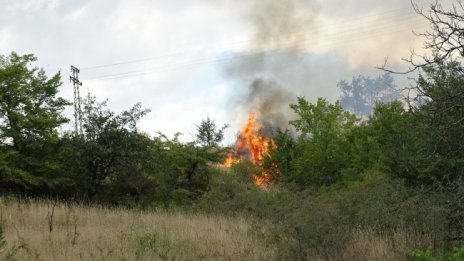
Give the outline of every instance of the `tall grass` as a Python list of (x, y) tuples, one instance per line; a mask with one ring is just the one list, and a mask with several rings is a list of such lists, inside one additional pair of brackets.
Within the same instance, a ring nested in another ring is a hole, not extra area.
[(253, 219), (242, 217), (232, 217), (212, 215), (188, 214), (177, 212), (144, 212), (121, 209), (113, 209), (98, 207), (86, 207), (73, 204), (56, 204), (52, 202), (36, 201), (24, 203), (17, 201), (0, 203), (0, 219), (6, 244), (2, 248), (0, 255), (1, 259), (20, 260), (202, 260), (271, 260), (275, 255), (274, 249), (265, 245), (263, 240), (253, 235)]
[(120, 208), (93, 207), (44, 201), (0, 201), (0, 227), (5, 232), (0, 234), (0, 260), (187, 260), (411, 260), (408, 253), (420, 256), (426, 255), (418, 250), (429, 251), (434, 254), (446, 256), (446, 244), (444, 198), (438, 195), (424, 193), (419, 189), (412, 190), (400, 183), (391, 181), (379, 174), (369, 176), (361, 181), (321, 189), (296, 192), (277, 187), (265, 192), (240, 182), (240, 177), (224, 176), (219, 180), (214, 180), (211, 190), (190, 211), (139, 211)]

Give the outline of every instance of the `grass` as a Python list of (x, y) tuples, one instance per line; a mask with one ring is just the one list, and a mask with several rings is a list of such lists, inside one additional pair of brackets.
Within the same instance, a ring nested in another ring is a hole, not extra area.
[(16, 201), (4, 202), (0, 203), (0, 220), (4, 233), (4, 240), (7, 244), (1, 247), (0, 257), (4, 259), (17, 260), (270, 260), (274, 258), (275, 250), (265, 245), (265, 241), (253, 235), (253, 219), (242, 217), (212, 216), (177, 212), (142, 212), (133, 210), (93, 207), (38, 201), (24, 203)]
[[(288, 237), (284, 230), (274, 229), (267, 223), (253, 217), (197, 214), (178, 211), (141, 211), (118, 208), (95, 207), (35, 200), (29, 201), (5, 200), (0, 197), (0, 260), (151, 260), (294, 260), (298, 259), (313, 260), (409, 260), (404, 250), (433, 245), (433, 235), (405, 233), (399, 230), (381, 235), (373, 230), (363, 229), (353, 231), (344, 243), (338, 247), (331, 245), (324, 245), (325, 235), (321, 235), (320, 248), (308, 249), (308, 245)], [(279, 241), (273, 242), (272, 237), (276, 238), (276, 232)], [(299, 254), (302, 250), (306, 251), (304, 255)]]

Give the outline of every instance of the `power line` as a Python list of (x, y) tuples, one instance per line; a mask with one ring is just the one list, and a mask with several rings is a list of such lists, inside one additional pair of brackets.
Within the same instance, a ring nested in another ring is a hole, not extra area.
[[(114, 74), (104, 75), (99, 76), (92, 78), (86, 80), (94, 80), (114, 77), (115, 76), (124, 76), (139, 75), (139, 73), (146, 74), (145, 72), (156, 72), (160, 70), (172, 68), (188, 66), (190, 65), (207, 64), (217, 62), (227, 61), (239, 58), (244, 58), (251, 57), (255, 55), (260, 55), (269, 53), (278, 52), (287, 49), (291, 49), (299, 46), (303, 46), (307, 41), (300, 41), (299, 43), (276, 47), (268, 50), (248, 51), (238, 55), (235, 54), (229, 57), (212, 58), (202, 59), (191, 61), (187, 63), (167, 64), (158, 66), (158, 67), (150, 69), (138, 70)], [(352, 39), (348, 41), (354, 41), (363, 39), (367, 39), (373, 36), (382, 35), (386, 33), (394, 33), (404, 31), (404, 29), (400, 29), (394, 28), (395, 30), (391, 32), (389, 31), (381, 31), (379, 30), (391, 29), (391, 27), (374, 28), (379, 32), (369, 34), (364, 37)], [(329, 39), (332, 42), (324, 42), (324, 44), (311, 44), (310, 47), (321, 47), (340, 42), (339, 38), (340, 34), (337, 34), (335, 38), (333, 34)]]
[[(407, 8), (400, 8), (382, 12), (353, 18), (349, 18), (339, 22), (330, 24), (323, 27), (314, 26), (300, 30), (296, 31), (288, 32), (280, 34), (282, 38), (288, 37), (297, 33), (307, 33), (311, 32), (315, 33), (320, 31), (323, 29), (327, 30), (338, 26), (339, 25), (346, 25), (348, 21), (353, 21), (360, 20), (368, 18), (376, 18), (383, 15), (393, 13), (394, 15), (388, 18), (383, 20), (393, 19), (397, 19), (393, 21), (401, 20), (401, 17), (405, 16), (409, 16), (412, 14), (404, 13), (397, 13), (398, 11), (409, 10), (411, 9)], [(154, 57), (124, 61), (106, 64), (84, 67), (80, 70), (85, 71), (104, 68), (130, 64), (140, 63), (167, 58), (184, 55), (188, 52), (182, 51), (169, 54), (161, 55)], [(230, 44), (233, 46), (237, 46), (237, 45), (246, 43), (249, 41), (241, 41)], [(363, 20), (357, 26), (361, 26), (366, 23), (369, 23), (370, 21)], [(353, 25), (353, 22), (348, 24)]]
[[(103, 75), (92, 78), (88, 78), (87, 80), (107, 80), (139, 76), (163, 71), (181, 68), (187, 68), (199, 65), (231, 61), (236, 59), (249, 58), (259, 55), (274, 53), (301, 46), (308, 45), (307, 40), (289, 44), (264, 51), (259, 50), (257, 51), (251, 51), (240, 54), (235, 54), (228, 56), (217, 58), (218, 57), (194, 60), (187, 63), (180, 63), (161, 65), (152, 69), (138, 70), (113, 74)], [(395, 33), (403, 31), (407, 29), (400, 26), (409, 22), (407, 19), (399, 23), (397, 22), (393, 24), (383, 24), (377, 27), (371, 28), (369, 33), (362, 36), (349, 39), (344, 39), (343, 42), (351, 42), (361, 40), (368, 39), (374, 36), (378, 36), (390, 33)], [(340, 36), (350, 36), (357, 35), (359, 28), (353, 28), (350, 30), (346, 30), (342, 33), (332, 34), (327, 37), (329, 41), (322, 44), (311, 44), (310, 47), (321, 47), (341, 42), (340, 40)], [(395, 29), (393, 30), (387, 30), (389, 29)], [(350, 33), (355, 32), (356, 34)]]

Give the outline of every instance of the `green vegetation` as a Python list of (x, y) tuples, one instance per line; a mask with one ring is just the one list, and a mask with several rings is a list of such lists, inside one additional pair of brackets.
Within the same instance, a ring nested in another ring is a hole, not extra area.
[[(290, 107), (298, 117), (288, 123), (294, 129), (277, 131), (270, 152), (260, 164), (243, 161), (226, 170), (220, 164), (230, 149), (220, 146), (226, 125), (219, 129), (213, 119), (208, 118), (195, 125), (196, 137), (192, 142), (180, 142), (178, 133), (171, 139), (161, 133), (153, 137), (137, 129), (137, 122), (150, 111), (138, 104), (118, 115), (107, 109), (106, 104), (89, 95), (83, 102), (83, 134), (58, 133), (57, 129), (67, 121), (61, 113), (69, 103), (56, 95), (61, 82), (59, 73), (48, 79), (42, 70), (31, 66), (36, 59), (33, 55), (0, 56), (0, 191), (2, 195), (0, 218), (0, 256), (5, 259), (78, 259), (165, 260), (169, 259), (354, 260), (459, 260), (463, 258), (464, 230), (464, 70), (457, 57), (464, 58), (460, 48), (443, 49), (447, 39), (462, 39), (462, 30), (440, 30), (441, 26), (460, 25), (439, 21), (464, 17), (454, 9), (447, 13), (436, 5), (429, 20), (436, 28), (429, 36), (446, 39), (440, 44), (428, 43), (429, 49), (437, 58), (422, 57), (425, 63), (411, 63), (419, 74), (405, 101), (395, 100), (400, 93), (386, 89), (396, 84), (388, 73), (376, 79), (360, 76), (350, 84), (343, 81), (338, 86), (343, 91), (341, 102), (332, 103), (322, 98), (311, 104), (302, 96)], [(265, 172), (274, 181), (264, 190), (253, 185), (253, 176)], [(122, 227), (118, 233), (110, 229), (105, 222)], [(110, 241), (103, 240), (97, 231), (109, 235)], [(42, 219), (34, 219), (34, 211), (40, 212)], [(186, 226), (195, 228), (186, 234), (183, 230)], [(172, 219), (176, 222), (156, 228)], [(87, 215), (76, 214), (75, 208)], [(49, 200), (36, 202), (38, 198)]]

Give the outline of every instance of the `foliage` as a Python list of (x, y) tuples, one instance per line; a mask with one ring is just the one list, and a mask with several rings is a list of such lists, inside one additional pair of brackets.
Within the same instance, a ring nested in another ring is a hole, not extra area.
[(293, 172), (293, 162), (296, 157), (295, 152), (296, 154), (295, 148), (296, 142), (292, 136), (291, 132), (288, 130), (284, 131), (278, 130), (277, 131), (273, 139), (275, 146), (269, 146), (270, 155), (264, 157), (263, 166), (265, 170), (272, 178), (272, 180), (277, 181), (284, 179), (291, 176)]
[(250, 173), (257, 172), (258, 168), (249, 162), (238, 163), (232, 170), (223, 171), (219, 170), (212, 175), (208, 191), (203, 195), (195, 205), (195, 208), (200, 210), (201, 212), (214, 213), (219, 213), (229, 215), (235, 215), (239, 213), (247, 212), (247, 214), (256, 214), (259, 212), (258, 207), (262, 205), (263, 201), (266, 197), (265, 193), (255, 186), (252, 182)]
[[(340, 260), (358, 231), (369, 230), (378, 237), (391, 237), (397, 231), (409, 236), (405, 242), (401, 242), (405, 247), (430, 246), (430, 237), (434, 237), (436, 247), (441, 246), (439, 242), (445, 238), (445, 209), (439, 207), (446, 199), (437, 194), (432, 194), (409, 187), (396, 179), (391, 179), (381, 172), (367, 171), (360, 180), (342, 184), (337, 184), (317, 189), (312, 188), (301, 191), (292, 191), (281, 185), (276, 185), (264, 191), (252, 186), (242, 173), (245, 166), (241, 168), (235, 168), (212, 178), (210, 191), (202, 196), (197, 205), (198, 211), (216, 214), (224, 214), (228, 216), (253, 215), (263, 222), (256, 223), (253, 231), (268, 244), (277, 247), (278, 259), (287, 260), (312, 259), (317, 256), (327, 260)], [(404, 257), (403, 253), (397, 252), (394, 256)], [(393, 251), (399, 246), (392, 246)]]
[[(106, 108), (106, 102), (98, 103), (94, 97), (89, 96), (83, 103), (83, 136), (70, 134), (63, 137), (62, 159), (74, 179), (74, 190), (69, 190), (68, 195), (115, 204), (135, 204), (142, 207), (153, 206), (159, 204), (166, 206), (173, 204), (184, 204), (200, 196), (208, 187), (210, 175), (210, 164), (221, 161), (224, 149), (219, 148), (216, 143), (221, 140), (221, 130), (217, 131), (213, 120), (209, 119), (199, 126), (206, 126), (209, 132), (215, 133), (214, 140), (206, 143), (200, 142), (183, 143), (179, 141), (179, 133), (172, 140), (161, 133), (153, 138), (139, 132), (136, 126), (139, 119), (145, 115), (149, 110), (141, 108), (140, 104), (118, 115)], [(201, 127), (198, 136), (204, 134)]]
[(31, 54), (21, 56), (13, 52), (8, 56), (0, 56), (0, 167), (2, 174), (0, 181), (0, 187), (31, 193), (46, 194), (67, 182), (67, 178), (60, 175), (60, 167), (55, 157), (58, 153), (59, 141), (57, 128), (68, 120), (61, 115), (65, 106), (70, 104), (65, 100), (57, 96), (58, 88), (61, 84), (59, 72), (49, 79), (45, 74), (44, 70), (31, 66), (37, 59)]
[(432, 177), (445, 182), (449, 181), (453, 182), (463, 177), (464, 169), (464, 150), (462, 146), (464, 123), (464, 110), (462, 106), (464, 103), (464, 74), (458, 63), (449, 63), (440, 65), (436, 67), (428, 67), (424, 68), (424, 75), (420, 75), (417, 83), (422, 92), (422, 98), (427, 101), (419, 108), (417, 113), (420, 118), (423, 127), (425, 131), (424, 138), (425, 142), (423, 150), (426, 155), (429, 159), (428, 163), (428, 167), (424, 168), (424, 176)]
[(79, 191), (85, 191), (85, 195), (91, 198), (95, 196), (102, 188), (103, 183), (112, 179), (118, 178), (116, 173), (117, 168), (123, 166), (127, 168), (129, 164), (143, 156), (147, 151), (146, 141), (150, 140), (136, 130), (136, 122), (150, 110), (142, 109), (139, 103), (129, 110), (124, 112), (119, 115), (115, 115), (112, 111), (105, 109), (107, 102), (99, 103), (94, 98), (90, 96), (83, 101), (84, 106), (82, 115), (83, 127), (83, 136), (71, 134), (67, 134), (63, 139), (63, 160), (69, 171), (73, 176)]
[(216, 125), (213, 119), (212, 119), (208, 117), (206, 119), (202, 120), (202, 121), (199, 125), (195, 125), (196, 131), (196, 138), (198, 143), (204, 146), (213, 147), (217, 147), (224, 137), (224, 131), (228, 126), (229, 125), (225, 125), (218, 129), (217, 129)]
[(300, 134), (295, 141), (288, 133), (281, 133), (277, 135), (276, 144), (276, 149), (271, 153), (271, 157), (276, 163), (281, 173), (286, 173), (282, 177), (285, 182), (292, 183), (301, 188), (308, 186), (317, 186), (333, 184), (341, 178), (342, 170), (346, 164), (348, 159), (347, 149), (349, 145), (348, 135), (356, 125), (357, 120), (355, 116), (343, 111), (339, 103), (331, 104), (324, 99), (320, 99), (314, 104), (309, 103), (303, 98), (299, 98), (297, 104), (290, 105), (299, 118), (290, 122)]

